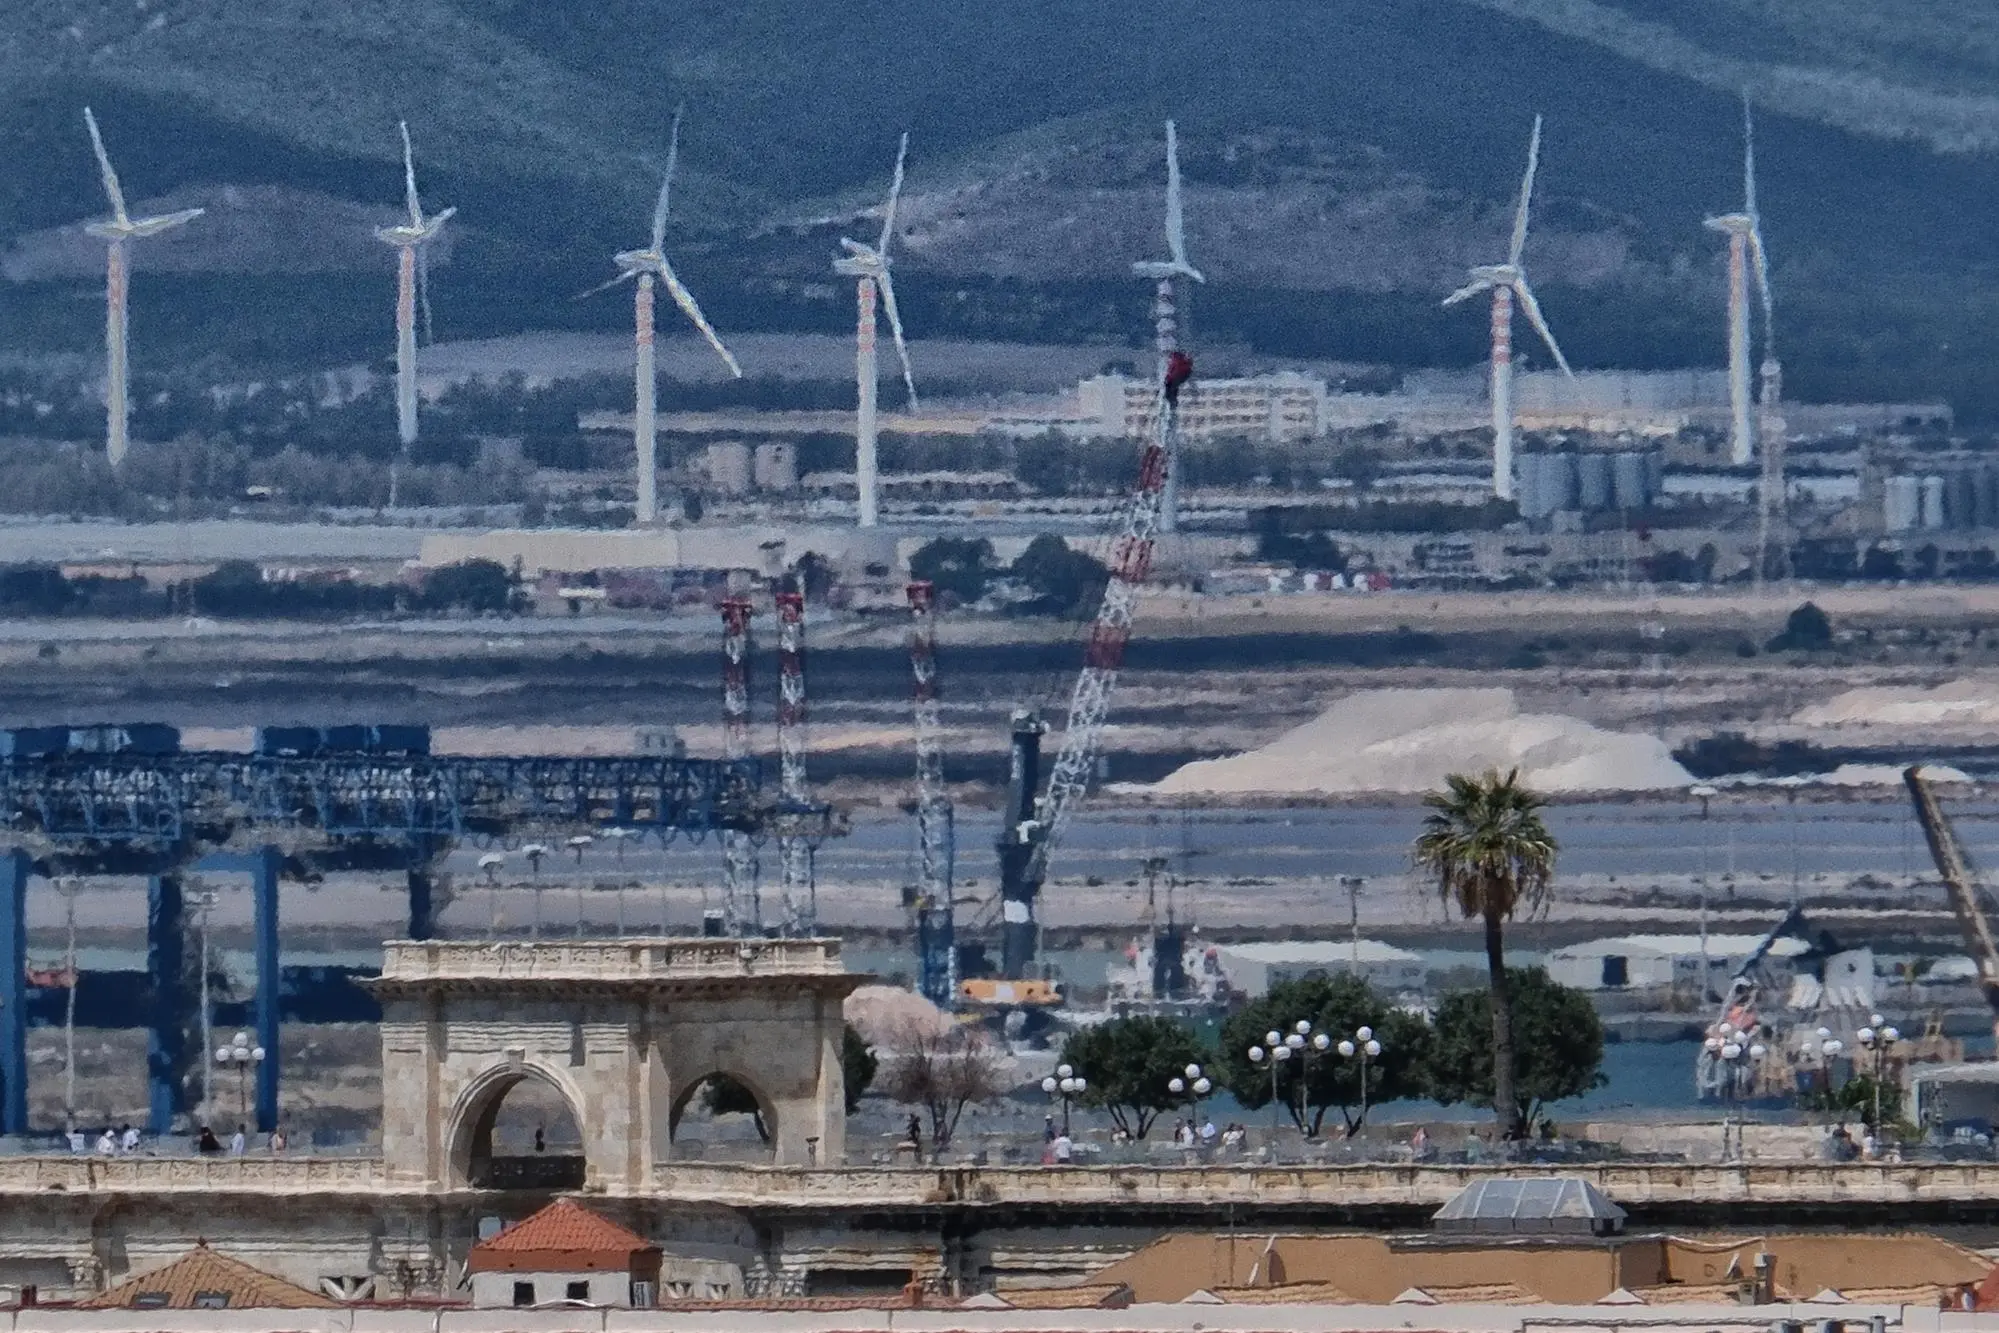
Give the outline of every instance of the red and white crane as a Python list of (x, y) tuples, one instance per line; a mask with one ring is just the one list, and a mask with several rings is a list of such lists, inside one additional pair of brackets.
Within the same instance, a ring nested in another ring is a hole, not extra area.
[(1102, 733), (1130, 635), (1141, 586), (1148, 575), (1168, 499), (1169, 481), (1179, 442), (1179, 397), (1193, 373), (1192, 359), (1179, 347), (1175, 282), (1205, 280), (1186, 258), (1175, 128), (1168, 121), (1167, 260), (1134, 263), (1135, 272), (1156, 282), (1154, 313), (1158, 361), (1157, 396), (1140, 457), (1137, 482), (1125, 508), (1121, 529), (1111, 545), (1106, 589), (1086, 645), (1084, 663), (1073, 688), (1061, 744), (1049, 775), (1047, 789), (1029, 812), (1041, 725), (1030, 715), (1015, 715), (1013, 773), (1005, 825), (1000, 834), (1002, 969), (1007, 978), (1022, 978), (1035, 952), (1038, 931), (1035, 912), (1051, 849), (1059, 842), (1076, 803), (1088, 788), (1101, 748)]

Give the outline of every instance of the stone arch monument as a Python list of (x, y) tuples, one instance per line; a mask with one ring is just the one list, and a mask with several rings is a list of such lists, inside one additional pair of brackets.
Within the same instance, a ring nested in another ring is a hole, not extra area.
[(440, 1190), (503, 1184), (481, 1157), (501, 1101), (525, 1080), (540, 1083), (561, 1097), (581, 1133), (582, 1157), (547, 1161), (518, 1183), (626, 1192), (646, 1189), (655, 1164), (670, 1160), (673, 1128), (691, 1090), (713, 1074), (726, 1074), (748, 1087), (763, 1107), (777, 1165), (839, 1164), (844, 1154), (843, 998), (867, 978), (844, 971), (837, 940), (646, 939), (524, 943), (388, 942), (382, 976), (371, 985), (382, 1004), (383, 1159), (391, 1178)]

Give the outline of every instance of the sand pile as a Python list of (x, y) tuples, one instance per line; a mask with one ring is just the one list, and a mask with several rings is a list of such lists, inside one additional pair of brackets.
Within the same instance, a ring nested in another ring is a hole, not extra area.
[(1381, 689), (1347, 695), (1316, 718), (1255, 751), (1186, 765), (1148, 790), (1160, 793), (1262, 793), (1285, 794), (1386, 792), (1409, 793), (1435, 789), (1450, 773), (1519, 767), (1524, 780), (1540, 791), (1634, 791), (1678, 787), (1693, 781), (1661, 740), (1650, 736), (1609, 732), (1569, 716), (1521, 713), (1510, 689)]
[(1910, 687), (1864, 687), (1850, 690), (1800, 710), (1792, 720), (1799, 725), (1818, 727), (1894, 726), (1903, 727), (1944, 727), (1999, 732), (1999, 680), (1964, 678), (1929, 689)]

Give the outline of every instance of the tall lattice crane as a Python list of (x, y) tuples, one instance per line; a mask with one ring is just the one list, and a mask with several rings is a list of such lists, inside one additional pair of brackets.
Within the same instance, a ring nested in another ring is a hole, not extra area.
[(941, 759), (940, 683), (936, 658), (934, 588), (928, 581), (914, 581), (906, 589), (911, 612), (909, 651), (913, 683), (913, 713), (916, 748), (916, 809), (919, 839), (920, 880), (911, 904), (919, 951), (919, 989), (925, 997), (946, 1010), (956, 1007), (957, 971), (953, 893), (955, 847), (953, 807), (944, 786)]
[[(751, 602), (733, 597), (722, 600), (720, 610), (724, 627), (724, 664), (722, 702), (725, 758), (747, 759), (750, 749), (749, 671)], [(748, 832), (732, 829), (723, 831), (724, 867), (724, 929), (731, 937), (761, 934), (761, 907), (759, 898), (757, 849)]]
[(1034, 955), (1038, 931), (1035, 913), (1050, 850), (1060, 839), (1076, 802), (1087, 789), (1100, 752), (1103, 728), (1130, 634), (1140, 589), (1150, 570), (1155, 544), (1167, 507), (1169, 483), (1179, 443), (1179, 395), (1192, 374), (1193, 362), (1179, 346), (1176, 281), (1204, 281), (1186, 257), (1176, 140), (1172, 123), (1167, 124), (1168, 177), (1166, 223), (1169, 259), (1136, 263), (1133, 270), (1156, 284), (1153, 311), (1158, 360), (1157, 397), (1147, 424), (1137, 479), (1111, 550), (1106, 589), (1087, 642), (1083, 666), (1074, 685), (1060, 747), (1049, 774), (1047, 790), (1029, 811), (1039, 760), (1039, 738), (1045, 729), (1032, 714), (1016, 713), (1013, 724), (1013, 752), (1006, 820), (1000, 834), (1002, 971), (1005, 978), (1022, 978)]
[(813, 841), (805, 827), (808, 793), (805, 763), (807, 710), (805, 659), (805, 600), (802, 591), (781, 591), (773, 595), (779, 623), (779, 697), (777, 714), (780, 769), (780, 793), (784, 808), (778, 837), (782, 879), (783, 935), (804, 938), (816, 932), (816, 890)]
[(1937, 869), (1945, 885), (1963, 939), (1977, 969), (1979, 988), (1994, 1013), (1995, 1037), (1999, 1037), (1999, 947), (1981, 901), (1979, 891), (1968, 860), (1920, 765), (1911, 765), (1903, 775)]

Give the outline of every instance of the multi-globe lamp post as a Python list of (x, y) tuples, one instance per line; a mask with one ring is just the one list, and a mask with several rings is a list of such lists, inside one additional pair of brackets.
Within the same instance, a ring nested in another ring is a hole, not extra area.
[(1060, 1096), (1062, 1107), (1062, 1133), (1066, 1137), (1070, 1132), (1072, 1102), (1087, 1089), (1087, 1080), (1077, 1074), (1073, 1066), (1065, 1063), (1058, 1066), (1054, 1074), (1043, 1078), (1040, 1085), (1043, 1092), (1052, 1097)]
[(1724, 1021), (1705, 1041), (1706, 1050), (1716, 1058), (1721, 1070), (1726, 1107), (1722, 1151), (1723, 1161), (1731, 1160), (1731, 1142), (1735, 1159), (1742, 1157), (1741, 1129), (1736, 1113), (1742, 1083), (1755, 1063), (1760, 1063), (1768, 1049), (1755, 1038), (1756, 1029), (1753, 1025), (1739, 1029)]
[(1372, 1065), (1382, 1054), (1383, 1047), (1370, 1026), (1364, 1025), (1357, 1028), (1352, 1038), (1341, 1040), (1336, 1047), (1340, 1056), (1349, 1059), (1358, 1058), (1360, 1062), (1360, 1098), (1359, 1123), (1364, 1123), (1368, 1108), (1370, 1085), (1370, 1072)]
[(1201, 1116), (1201, 1098), (1215, 1090), (1215, 1086), (1197, 1064), (1186, 1067), (1165, 1081), (1165, 1091), (1187, 1099), (1187, 1118), (1193, 1127), (1193, 1141), (1199, 1143)]
[(1882, 1132), (1881, 1113), (1881, 1090), (1889, 1059), (1902, 1034), (1893, 1026), (1888, 1024), (1879, 1013), (1871, 1015), (1869, 1025), (1860, 1029), (1856, 1034), (1857, 1044), (1872, 1057), (1872, 1088), (1873, 1114), (1871, 1126), (1878, 1139)]
[(239, 1089), (239, 1118), (247, 1116), (247, 1072), (251, 1068), (262, 1064), (266, 1058), (266, 1050), (260, 1045), (252, 1045), (247, 1031), (237, 1031), (229, 1045), (218, 1047), (214, 1053), (217, 1066), (223, 1069), (233, 1069), (238, 1073)]
[[(1280, 1071), (1292, 1057), (1295, 1047), (1286, 1041), (1286, 1035), (1274, 1029), (1266, 1032), (1264, 1044), (1250, 1046), (1246, 1053), (1252, 1064), (1269, 1069), (1271, 1085), (1271, 1105), (1273, 1140), (1279, 1128), (1279, 1081)], [(1299, 1048), (1304, 1044), (1302, 1036), (1294, 1031), (1290, 1036), (1297, 1039)]]

